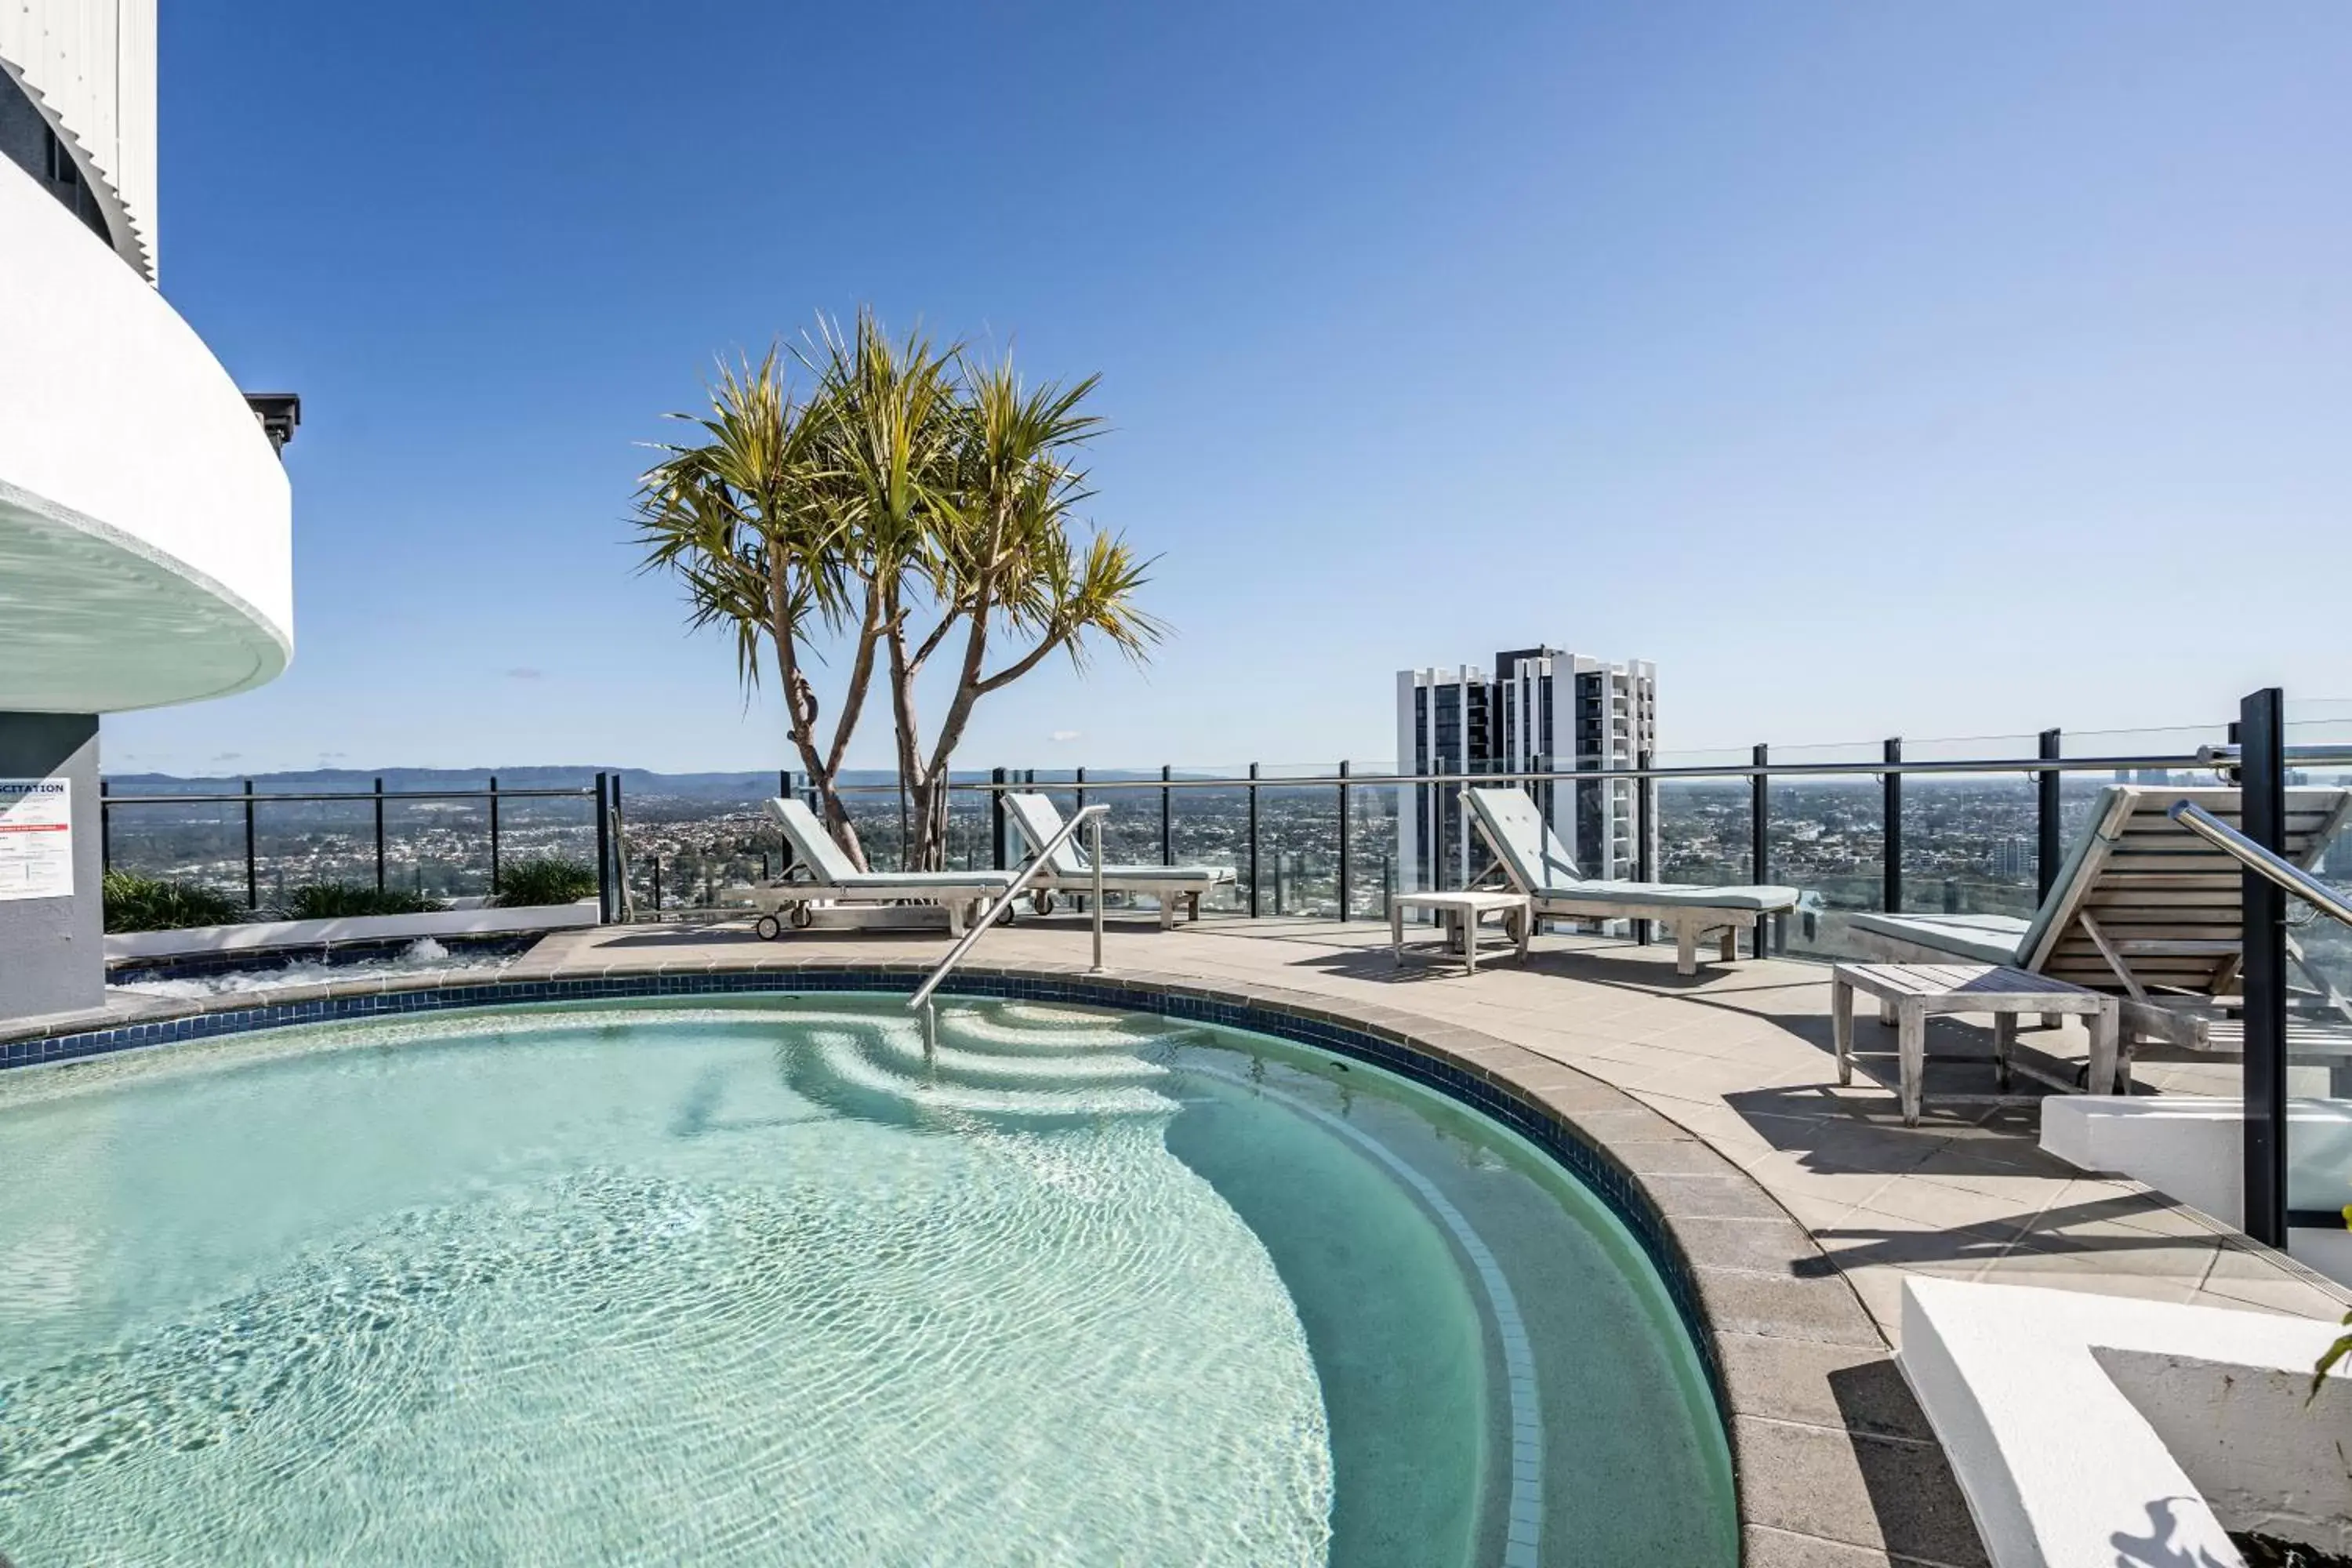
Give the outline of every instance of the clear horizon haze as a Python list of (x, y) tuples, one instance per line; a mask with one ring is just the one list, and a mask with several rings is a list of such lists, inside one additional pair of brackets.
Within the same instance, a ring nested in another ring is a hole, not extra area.
[[(2352, 698), (2340, 595), (2352, 579), (2352, 7), (2152, 4), (1120, 6), (526, 5), (162, 7), (160, 266), (163, 289), (247, 390), (295, 390), (296, 658), (284, 678), (241, 698), (105, 720), (109, 769), (223, 774), (287, 768), (605, 763), (684, 773), (790, 764), (774, 707), (743, 700), (724, 639), (688, 634), (676, 584), (637, 573), (628, 504), (666, 412), (695, 409), (714, 363), (870, 302), (892, 326), (1012, 346), (1033, 379), (1102, 374), (1089, 516), (1158, 559), (1144, 603), (1176, 629), (1149, 668), (1052, 665), (981, 706), (960, 766), (1292, 763), (1391, 755), (1395, 672), (1540, 642), (1657, 665), (1666, 750), (2217, 722), (2258, 684), (2305, 700)], [(852, 763), (887, 763), (888, 710), (875, 704)]]

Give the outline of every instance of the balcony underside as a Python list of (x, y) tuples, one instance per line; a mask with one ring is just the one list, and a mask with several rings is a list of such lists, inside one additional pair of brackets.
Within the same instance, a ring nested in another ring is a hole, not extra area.
[(0, 711), (112, 712), (227, 695), (262, 684), (285, 669), (291, 648), (265, 617), (228, 589), (128, 534), (71, 516), (0, 481)]

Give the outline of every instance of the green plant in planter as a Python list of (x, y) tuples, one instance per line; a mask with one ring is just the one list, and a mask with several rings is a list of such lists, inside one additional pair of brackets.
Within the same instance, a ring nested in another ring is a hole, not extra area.
[(296, 887), (287, 892), (283, 911), (287, 919), (311, 920), (419, 913), (439, 910), (440, 902), (405, 889), (341, 883), (312, 883)]
[(501, 869), (497, 906), (513, 908), (568, 904), (597, 893), (599, 881), (593, 868), (584, 863), (556, 856), (540, 856), (520, 860)]
[(254, 917), (242, 902), (198, 883), (154, 878), (125, 869), (107, 872), (101, 883), (104, 929), (110, 933), (173, 930), (241, 922)]

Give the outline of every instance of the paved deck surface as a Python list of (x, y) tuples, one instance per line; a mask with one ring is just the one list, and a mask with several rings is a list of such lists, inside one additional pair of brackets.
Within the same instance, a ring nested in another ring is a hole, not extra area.
[[(1147, 921), (1115, 921), (1106, 939), (1106, 966), (1333, 994), (1472, 1028), (1571, 1066), (1622, 1089), (1706, 1142), (1753, 1177), (1833, 1262), (1890, 1344), (1899, 1342), (1900, 1279), (1909, 1272), (2334, 1318), (2345, 1312), (2352, 1293), (2132, 1182), (2088, 1177), (2039, 1149), (2033, 1104), (1967, 1104), (1948, 1097), (1990, 1092), (1990, 1030), (1976, 1021), (1937, 1020), (1931, 1029), (1926, 1114), (1919, 1128), (1903, 1128), (1894, 1093), (1877, 1084), (1835, 1085), (1826, 965), (1788, 959), (1748, 960), (1686, 979), (1674, 973), (1672, 949), (1573, 937), (1540, 936), (1525, 967), (1498, 956), (1468, 978), (1455, 965), (1391, 961), (1386, 927), (1309, 921), (1212, 921), (1163, 934)], [(511, 978), (739, 967), (772, 961), (908, 961), (945, 954), (945, 938), (929, 933), (796, 932), (765, 944), (740, 927), (672, 925), (556, 932), (504, 971)], [(1089, 937), (1083, 921), (1061, 917), (992, 931), (977, 948), (974, 962), (1084, 963)], [(2065, 1059), (2087, 1059), (2087, 1037), (2074, 1025), (2021, 1035), (2021, 1047)], [(1891, 1074), (1894, 1033), (1865, 1013), (1855, 1027), (1864, 1069)], [(2210, 1089), (2211, 1066), (2149, 1063), (2142, 1081)], [(1791, 1270), (1820, 1267), (1811, 1257), (1780, 1259)]]

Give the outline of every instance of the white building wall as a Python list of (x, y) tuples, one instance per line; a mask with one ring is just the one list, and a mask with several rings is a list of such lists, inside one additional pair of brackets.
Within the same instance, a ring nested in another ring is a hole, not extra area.
[(226, 694), (263, 683), (282, 670), (290, 656), (292, 618), (290, 493), (285, 471), (239, 389), (194, 331), (141, 276), (109, 254), (74, 215), (14, 163), (0, 159), (0, 710), (104, 712)]
[(0, 68), (17, 82), (66, 144), (120, 238), (117, 248), (151, 283), (156, 279), (156, 0), (0, 0)]

